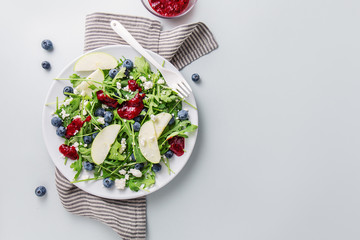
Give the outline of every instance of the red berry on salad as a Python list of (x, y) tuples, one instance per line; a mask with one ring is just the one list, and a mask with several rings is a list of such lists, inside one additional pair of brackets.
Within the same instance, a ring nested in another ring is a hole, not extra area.
[(136, 82), (135, 80), (129, 80), (128, 82), (128, 86), (131, 91), (134, 91), (139, 90), (140, 93), (142, 90), (141, 86), (140, 88), (139, 86)]
[(123, 102), (119, 107), (117, 111), (118, 114), (121, 118), (125, 119), (130, 120), (136, 117), (140, 114), (144, 107), (143, 101), (142, 101), (145, 96), (145, 94), (141, 94), (137, 93), (134, 98), (133, 98), (128, 101)]
[(174, 136), (168, 140), (168, 142), (170, 145), (170, 150), (177, 156), (182, 156), (184, 153), (185, 143), (185, 139), (184, 137)]
[(118, 104), (117, 100), (110, 97), (105, 94), (104, 93), (102, 90), (100, 90), (96, 92), (97, 97), (100, 102), (110, 107), (115, 108), (119, 105)]
[(68, 125), (66, 129), (66, 133), (65, 137), (68, 139), (78, 133), (85, 122), (89, 122), (91, 120), (91, 116), (89, 116), (83, 121), (82, 122), (81, 118), (76, 118)]
[(61, 153), (66, 157), (72, 160), (76, 160), (79, 159), (79, 156), (77, 152), (75, 147), (74, 146), (70, 146), (63, 144), (59, 147), (60, 154)]

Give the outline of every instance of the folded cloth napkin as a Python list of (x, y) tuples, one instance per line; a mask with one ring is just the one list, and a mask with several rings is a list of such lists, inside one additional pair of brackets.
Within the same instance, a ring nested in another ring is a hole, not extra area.
[[(171, 30), (162, 31), (160, 22), (141, 17), (130, 16), (102, 13), (93, 13), (86, 16), (85, 43), (84, 52), (108, 45), (127, 44), (110, 28), (110, 20), (119, 20), (139, 42), (145, 48), (157, 53), (167, 59), (176, 67), (180, 69), (202, 56), (216, 49), (218, 45), (209, 29), (201, 22), (179, 26)], [(90, 194), (83, 191), (72, 184), (56, 169), (56, 184), (60, 199), (65, 209), (72, 213), (96, 219), (108, 225), (124, 239), (146, 239), (146, 197), (127, 200), (112, 200), (99, 197)]]

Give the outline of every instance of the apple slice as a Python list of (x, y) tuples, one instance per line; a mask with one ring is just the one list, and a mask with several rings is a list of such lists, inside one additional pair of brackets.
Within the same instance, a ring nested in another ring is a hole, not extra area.
[(172, 115), (168, 113), (162, 112), (164, 113), (160, 113), (156, 115), (155, 116), (154, 126), (155, 128), (156, 136), (158, 139), (161, 135), (163, 131), (168, 124), (172, 117)]
[(92, 144), (91, 151), (91, 156), (95, 164), (99, 165), (103, 162), (108, 154), (112, 144), (113, 144), (120, 130), (121, 126), (117, 124), (113, 124), (108, 126), (101, 130), (95, 138)]
[[(83, 81), (74, 89), (78, 92), (81, 93), (84, 91), (86, 95), (91, 96), (92, 91), (93, 90), (88, 87), (93, 84), (96, 86), (100, 86), (98, 85), (100, 84), (92, 82), (88, 81)], [(103, 82), (104, 80), (104, 74), (102, 70), (101, 69), (97, 69), (91, 74), (87, 77), (87, 79), (96, 81), (97, 82)]]
[(140, 129), (138, 138), (139, 140), (139, 147), (141, 152), (145, 158), (149, 161), (153, 163), (159, 163), (161, 158), (155, 130), (154, 124), (152, 120), (148, 120), (150, 121), (145, 122)]
[(83, 56), (79, 59), (77, 61), (74, 66), (74, 71), (93, 71), (99, 68), (102, 69), (111, 69), (117, 67), (118, 63), (118, 62), (115, 57), (114, 57), (109, 54), (101, 52), (93, 52), (95, 53), (90, 53)]

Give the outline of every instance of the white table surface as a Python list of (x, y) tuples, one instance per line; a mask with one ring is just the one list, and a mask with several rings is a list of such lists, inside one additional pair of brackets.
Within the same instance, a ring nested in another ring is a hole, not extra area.
[[(82, 53), (83, 45), (85, 14), (97, 11), (143, 16), (161, 21), (165, 30), (181, 24), (202, 21), (212, 30), (220, 46), (217, 50), (186, 67), (182, 72), (187, 79), (197, 71), (203, 80), (197, 84), (190, 81), (199, 105), (200, 129), (196, 149), (183, 171), (167, 186), (148, 197), (148, 239), (162, 240), (175, 239), (310, 240), (360, 240), (360, 160), (360, 67), (360, 2), (355, 0), (306, 0), (298, 1), (276, 0), (232, 0), (226, 1), (200, 0), (194, 10), (185, 17), (174, 20), (159, 19), (147, 12), (140, 1), (129, 0), (23, 1), (15, 0), (2, 2), (0, 18), (1, 74), (2, 91), (0, 95), (1, 113), (1, 131), (0, 240), (16, 239), (60, 240), (69, 239), (119, 239), (118, 235), (108, 227), (94, 220), (70, 214), (61, 206), (54, 183), (54, 166), (45, 148), (41, 131), (41, 115), (44, 99), (52, 80), (67, 63)], [(53, 41), (55, 48), (50, 54), (40, 47), (41, 41), (48, 38)], [(48, 191), (45, 197), (39, 198), (33, 194), (37, 185), (45, 185)], [(44, 59), (51, 62), (52, 70), (48, 72), (39, 66)]]

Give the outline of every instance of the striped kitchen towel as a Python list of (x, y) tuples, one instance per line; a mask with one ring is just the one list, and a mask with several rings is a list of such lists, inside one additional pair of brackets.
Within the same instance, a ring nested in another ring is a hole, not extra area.
[[(108, 45), (127, 44), (110, 28), (110, 20), (119, 20), (139, 42), (145, 48), (154, 51), (168, 60), (176, 67), (180, 69), (184, 67), (200, 57), (216, 49), (218, 45), (209, 29), (201, 22), (179, 26), (170, 30), (162, 31), (160, 22), (141, 17), (130, 16), (102, 13), (93, 13), (86, 16), (85, 41), (84, 52)], [(114, 200), (106, 199), (89, 194), (81, 190), (71, 183), (56, 169), (56, 184), (60, 199), (65, 209), (72, 213), (93, 218), (98, 220), (108, 225), (124, 239), (146, 239), (146, 197), (128, 200)]]

